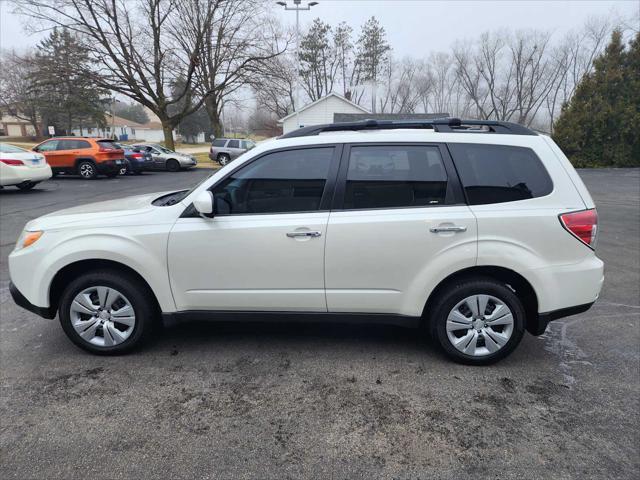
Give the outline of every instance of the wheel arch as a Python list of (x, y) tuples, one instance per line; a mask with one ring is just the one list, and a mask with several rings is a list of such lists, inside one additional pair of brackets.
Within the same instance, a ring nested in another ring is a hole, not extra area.
[(113, 260), (101, 259), (86, 259), (73, 262), (67, 265), (58, 271), (53, 278), (49, 290), (49, 308), (55, 312), (58, 308), (60, 299), (65, 286), (73, 279), (81, 274), (92, 270), (107, 269), (122, 273), (123, 272), (133, 277), (145, 286), (150, 294), (159, 315), (161, 311), (160, 303), (154, 291), (144, 277), (131, 267), (122, 263)]
[(525, 310), (526, 318), (526, 329), (532, 333), (536, 332), (538, 313), (538, 297), (531, 283), (524, 277), (518, 273), (510, 269), (497, 266), (473, 266), (453, 273), (442, 280), (431, 292), (425, 304), (422, 317), (429, 322), (431, 308), (442, 291), (456, 283), (462, 281), (472, 278), (487, 278), (495, 280), (505, 284), (513, 290), (522, 302)]
[(92, 163), (97, 167), (97, 163), (98, 163), (94, 157), (88, 156), (81, 156), (77, 158), (76, 158), (74, 162), (74, 168), (77, 168), (80, 162), (87, 161), (91, 162)]

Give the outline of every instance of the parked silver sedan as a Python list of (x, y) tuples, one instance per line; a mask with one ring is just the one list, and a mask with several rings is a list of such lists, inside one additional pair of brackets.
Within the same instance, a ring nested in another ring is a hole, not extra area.
[(197, 162), (194, 156), (173, 151), (166, 148), (158, 144), (135, 144), (130, 147), (135, 148), (151, 153), (153, 161), (151, 168), (158, 170), (165, 170), (175, 172), (183, 169), (187, 169), (195, 166)]
[(224, 166), (228, 163), (247, 151), (255, 147), (255, 144), (252, 140), (245, 139), (214, 138), (210, 150), (209, 157), (211, 160), (216, 161), (222, 166)]

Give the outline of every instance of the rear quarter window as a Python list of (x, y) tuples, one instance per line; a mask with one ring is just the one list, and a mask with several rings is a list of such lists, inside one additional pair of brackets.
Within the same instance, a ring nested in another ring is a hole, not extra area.
[(457, 143), (448, 145), (463, 185), (469, 205), (492, 204), (530, 199), (545, 196), (553, 191), (553, 183), (543, 164), (531, 148), (513, 146)]

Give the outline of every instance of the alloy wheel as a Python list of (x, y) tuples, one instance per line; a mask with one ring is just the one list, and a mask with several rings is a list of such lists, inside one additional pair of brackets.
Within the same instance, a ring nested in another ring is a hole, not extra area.
[(93, 286), (85, 289), (76, 295), (71, 303), (70, 310), (71, 325), (82, 339), (91, 344), (102, 347), (109, 347), (117, 345), (127, 340), (134, 330), (136, 322), (135, 312), (129, 300), (120, 292), (114, 288), (103, 286)]
[(452, 345), (461, 352), (467, 355), (478, 357), (489, 355), (501, 350), (508, 342), (514, 330), (514, 317), (509, 307), (501, 300), (495, 296), (479, 294), (467, 297), (454, 306), (447, 317), (446, 326), (447, 337)]
[(93, 177), (95, 172), (94, 169), (93, 165), (89, 163), (83, 163), (80, 167), (79, 172), (81, 176), (85, 178), (89, 178)]

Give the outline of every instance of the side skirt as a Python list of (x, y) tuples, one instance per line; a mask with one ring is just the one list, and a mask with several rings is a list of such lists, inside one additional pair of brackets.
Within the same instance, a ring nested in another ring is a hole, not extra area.
[(357, 324), (380, 324), (400, 326), (410, 328), (420, 327), (421, 317), (387, 314), (375, 314), (312, 312), (242, 311), (212, 311), (192, 310), (169, 313), (162, 313), (162, 320), (165, 326), (169, 326), (190, 321), (237, 322), (308, 323), (334, 323)]

